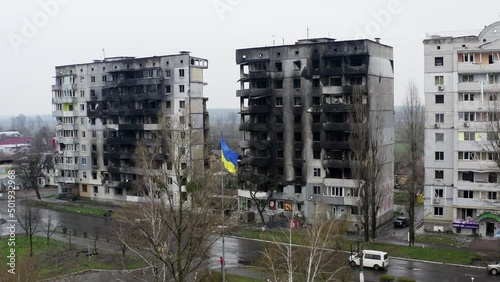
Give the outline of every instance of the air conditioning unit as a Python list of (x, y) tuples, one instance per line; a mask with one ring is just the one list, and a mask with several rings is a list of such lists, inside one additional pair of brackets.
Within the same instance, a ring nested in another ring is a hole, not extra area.
[(469, 122), (465, 122), (464, 125), (464, 127), (470, 127), (470, 123)]
[(434, 124), (434, 128), (440, 128), (440, 124), (439, 123), (435, 123), (437, 124)]
[(439, 204), (440, 202), (440, 198), (437, 197), (433, 199), (433, 203), (435, 204)]
[(441, 86), (438, 86), (438, 90), (440, 91), (444, 91), (445, 89), (443, 85), (439, 85)]

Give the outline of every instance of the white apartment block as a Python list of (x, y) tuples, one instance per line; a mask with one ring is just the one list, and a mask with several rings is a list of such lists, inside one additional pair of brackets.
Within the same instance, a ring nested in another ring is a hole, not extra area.
[(500, 95), (500, 21), (485, 27), (478, 35), (466, 35), (454, 36), (432, 35), (424, 40), (425, 78), (424, 82), (426, 115), (425, 136), (425, 210), (424, 221), (426, 231), (439, 231), (463, 234), (475, 234), (491, 237), (500, 237), (500, 187), (498, 183), (499, 169), (494, 160), (495, 156), (487, 150), (489, 124), (498, 121), (498, 113), (494, 114)]
[[(208, 113), (206, 109), (207, 98), (203, 97), (203, 70), (208, 68), (208, 60), (194, 57), (187, 52), (174, 55), (148, 57), (144, 58), (124, 57), (107, 58), (90, 63), (56, 66), (55, 84), (52, 89), (53, 116), (57, 118), (56, 134), (57, 132), (56, 156), (57, 182), (60, 193), (69, 193), (96, 200), (138, 201), (143, 194), (134, 184), (138, 176), (134, 164), (134, 150), (139, 139), (147, 145), (159, 136), (159, 114), (176, 119), (180, 123), (189, 123), (190, 134), (197, 137), (190, 141), (190, 148), (182, 148), (189, 157), (189, 161), (182, 163), (182, 167), (204, 165), (204, 158), (206, 154), (206, 139), (208, 135)], [(164, 179), (174, 192), (173, 198), (183, 196), (175, 194), (175, 181)], [(171, 172), (173, 178), (175, 173)]]

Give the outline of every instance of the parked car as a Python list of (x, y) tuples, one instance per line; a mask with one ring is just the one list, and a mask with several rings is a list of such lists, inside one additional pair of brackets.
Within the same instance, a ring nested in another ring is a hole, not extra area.
[[(376, 269), (376, 270), (381, 269), (388, 267), (389, 263), (388, 253), (380, 251), (372, 250), (363, 250), (363, 267), (368, 267)], [(351, 255), (349, 258), (350, 264), (353, 267), (360, 265), (360, 259), (361, 257), (359, 253)]]
[(393, 223), (394, 225), (394, 227), (401, 227), (403, 228), (408, 226), (408, 220), (407, 218), (403, 216), (400, 216), (396, 218)]
[(500, 261), (495, 261), (497, 262), (492, 262), (487, 265), (487, 269), (491, 274), (496, 275), (500, 272)]

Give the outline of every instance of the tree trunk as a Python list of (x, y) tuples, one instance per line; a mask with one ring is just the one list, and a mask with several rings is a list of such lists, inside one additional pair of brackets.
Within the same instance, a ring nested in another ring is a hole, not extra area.
[(257, 209), (259, 214), (259, 215), (261, 219), (261, 222), (262, 226), (265, 226), (265, 221), (263, 211), (264, 210), (259, 208)]
[(30, 233), (29, 237), (30, 241), (30, 257), (34, 256), (33, 255), (33, 243), (32, 236)]
[(33, 188), (36, 194), (38, 199), (41, 200), (41, 197), (38, 186), (37, 186), (35, 182), (35, 186), (34, 184)]
[(370, 218), (371, 222), (371, 226), (370, 235), (371, 239), (375, 239), (377, 237), (376, 233), (377, 229), (377, 215), (376, 204), (373, 198), (375, 198), (375, 197), (372, 193), (372, 202), (370, 206), (370, 213), (371, 217)]

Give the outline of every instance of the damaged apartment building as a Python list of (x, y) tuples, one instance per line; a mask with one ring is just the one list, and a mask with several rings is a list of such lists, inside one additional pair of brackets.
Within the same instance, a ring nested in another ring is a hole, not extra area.
[[(192, 57), (188, 51), (173, 55), (148, 57), (144, 58), (124, 57), (107, 58), (90, 63), (56, 66), (55, 84), (52, 89), (53, 116), (57, 118), (56, 135), (57, 164), (56, 164), (59, 193), (68, 193), (96, 200), (138, 201), (143, 194), (134, 182), (140, 176), (134, 162), (134, 152), (139, 140), (147, 146), (153, 144), (160, 135), (161, 126), (159, 123), (162, 116), (180, 123), (189, 123), (189, 132), (197, 137), (190, 140), (189, 148), (180, 148), (187, 162), (181, 164), (182, 169), (199, 167), (203, 168), (206, 151), (205, 140), (208, 136), (208, 113), (206, 109), (207, 98), (203, 98), (203, 70), (208, 68), (208, 60)], [(167, 173), (166, 183), (175, 191), (174, 170), (163, 162)], [(174, 192), (173, 197), (182, 196)]]
[[(325, 203), (332, 218), (344, 216), (352, 231), (359, 222), (358, 194), (349, 159), (350, 149), (348, 139), (352, 127), (349, 122), (349, 113), (353, 108), (352, 92), (354, 87), (360, 90), (369, 109), (371, 122), (372, 113), (378, 113), (383, 119), (383, 146), (388, 153), (380, 179), (384, 197), (379, 210), (380, 223), (392, 218), (393, 200), (394, 90), (393, 48), (377, 42), (369, 40), (336, 41), (330, 38), (300, 40), (293, 45), (272, 46), (236, 50), (236, 61), (240, 68), (240, 89), (236, 92), (241, 102), (241, 131), (243, 137), (240, 146), (251, 169), (256, 173), (272, 176), (283, 176), (284, 180), (295, 184), (278, 188), (267, 210), (268, 214), (288, 214), (292, 211), (308, 219), (313, 217), (316, 205)], [(240, 209), (246, 210), (252, 205), (249, 192), (241, 182), (238, 192)]]

